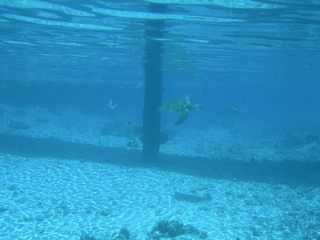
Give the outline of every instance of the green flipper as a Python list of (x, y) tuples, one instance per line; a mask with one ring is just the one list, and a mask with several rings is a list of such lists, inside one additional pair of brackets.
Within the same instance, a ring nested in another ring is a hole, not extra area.
[(184, 112), (177, 121), (176, 123), (175, 121), (175, 125), (179, 125), (183, 123), (188, 117), (189, 116), (189, 112)]

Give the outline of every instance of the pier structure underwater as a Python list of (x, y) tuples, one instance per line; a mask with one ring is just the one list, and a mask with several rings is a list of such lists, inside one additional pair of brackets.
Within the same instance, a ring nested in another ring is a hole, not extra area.
[[(144, 65), (145, 81), (144, 97), (143, 118), (143, 150), (142, 157), (144, 161), (154, 161), (158, 159), (159, 155), (160, 139), (160, 135), (161, 113), (159, 109), (162, 103), (163, 79), (163, 72), (162, 65), (164, 48), (164, 44), (161, 38), (163, 38), (165, 27), (165, 22), (161, 19), (147, 19), (145, 22), (145, 61)], [(165, 4), (160, 4), (150, 3), (149, 7), (149, 11), (153, 13), (165, 13), (167, 8)]]

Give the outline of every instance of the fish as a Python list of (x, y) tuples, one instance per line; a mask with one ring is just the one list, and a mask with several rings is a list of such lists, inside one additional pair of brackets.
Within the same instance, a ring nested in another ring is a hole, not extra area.
[(176, 192), (172, 195), (173, 197), (173, 198), (179, 201), (184, 201), (194, 203), (200, 203), (208, 201), (212, 201), (212, 196), (208, 193), (200, 195), (193, 194), (180, 192)]

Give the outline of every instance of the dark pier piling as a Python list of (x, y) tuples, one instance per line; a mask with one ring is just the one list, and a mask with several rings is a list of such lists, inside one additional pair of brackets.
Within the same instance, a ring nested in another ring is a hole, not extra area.
[[(148, 19), (145, 23), (145, 82), (144, 97), (143, 120), (143, 160), (148, 161), (153, 161), (158, 160), (160, 143), (160, 122), (161, 118), (159, 108), (162, 102), (162, 88), (163, 74), (162, 70), (163, 52), (163, 42), (162, 40), (164, 32), (164, 20), (154, 19)], [(156, 4), (150, 4), (149, 9), (151, 13), (164, 13), (166, 10), (166, 5)]]

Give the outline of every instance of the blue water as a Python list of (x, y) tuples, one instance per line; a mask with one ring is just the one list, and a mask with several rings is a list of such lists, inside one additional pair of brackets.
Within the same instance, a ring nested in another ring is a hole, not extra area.
[[(48, 158), (67, 159), (80, 158), (87, 162), (100, 162), (111, 155), (114, 160), (105, 163), (118, 166), (117, 159), (127, 167), (146, 167), (140, 161), (142, 147), (141, 136), (145, 88), (146, 41), (150, 40), (163, 43), (163, 48), (160, 54), (163, 63), (159, 67), (163, 74), (162, 95), (162, 104), (188, 96), (191, 101), (201, 105), (204, 110), (192, 112), (182, 126), (174, 126), (180, 114), (161, 111), (161, 131), (168, 133), (167, 148), (160, 147), (160, 159), (156, 169), (199, 177), (232, 181), (236, 179), (251, 183), (281, 184), (303, 189), (313, 188), (318, 192), (320, 185), (319, 173), (320, 167), (320, 27), (320, 2), (313, 0), (263, 0), (259, 1), (241, 0), (146, 0), (142, 1), (56, 0), (34, 1), (0, 0), (0, 115), (1, 121), (0, 156), (16, 158)], [(123, 129), (138, 128), (133, 138), (132, 133), (122, 136), (128, 141), (129, 153), (97, 146), (104, 121), (118, 122)], [(215, 238), (209, 234), (209, 239), (303, 239), (320, 239), (320, 229), (307, 221), (303, 223), (311, 228), (297, 237), (278, 234), (261, 237), (253, 229), (249, 235), (244, 231), (239, 238), (232, 234)], [(83, 128), (68, 140), (58, 129), (73, 116), (63, 117), (74, 110), (75, 125), (83, 123)], [(164, 26), (158, 39), (146, 34), (147, 21), (163, 22)], [(231, 148), (221, 143), (221, 154), (209, 146), (211, 142), (217, 145), (226, 131)], [(0, 221), (4, 223), (9, 211), (10, 201), (0, 203)], [(149, 10), (154, 3), (167, 8), (159, 14)], [(313, 220), (320, 222), (319, 210), (309, 210)], [(18, 239), (43, 239), (37, 235), (23, 234)], [(72, 238), (65, 233), (62, 239), (80, 239), (80, 234), (74, 234)], [(184, 153), (183, 146), (187, 150), (198, 149), (194, 156)], [(182, 197), (199, 200), (199, 196), (182, 195), (177, 191)], [(188, 147), (189, 140), (193, 140), (198, 147)], [(174, 215), (169, 220), (187, 221)], [(97, 132), (95, 140), (91, 135), (91, 128)], [(219, 172), (211, 171), (211, 167), (223, 169)], [(8, 239), (9, 234), (0, 235), (0, 239)], [(0, 172), (7, 180), (6, 170)], [(61, 116), (53, 121), (49, 116)], [(317, 193), (311, 199), (320, 199)], [(320, 208), (319, 202), (311, 208)], [(256, 143), (264, 150), (257, 150)], [(29, 126), (24, 129), (23, 123)]]

